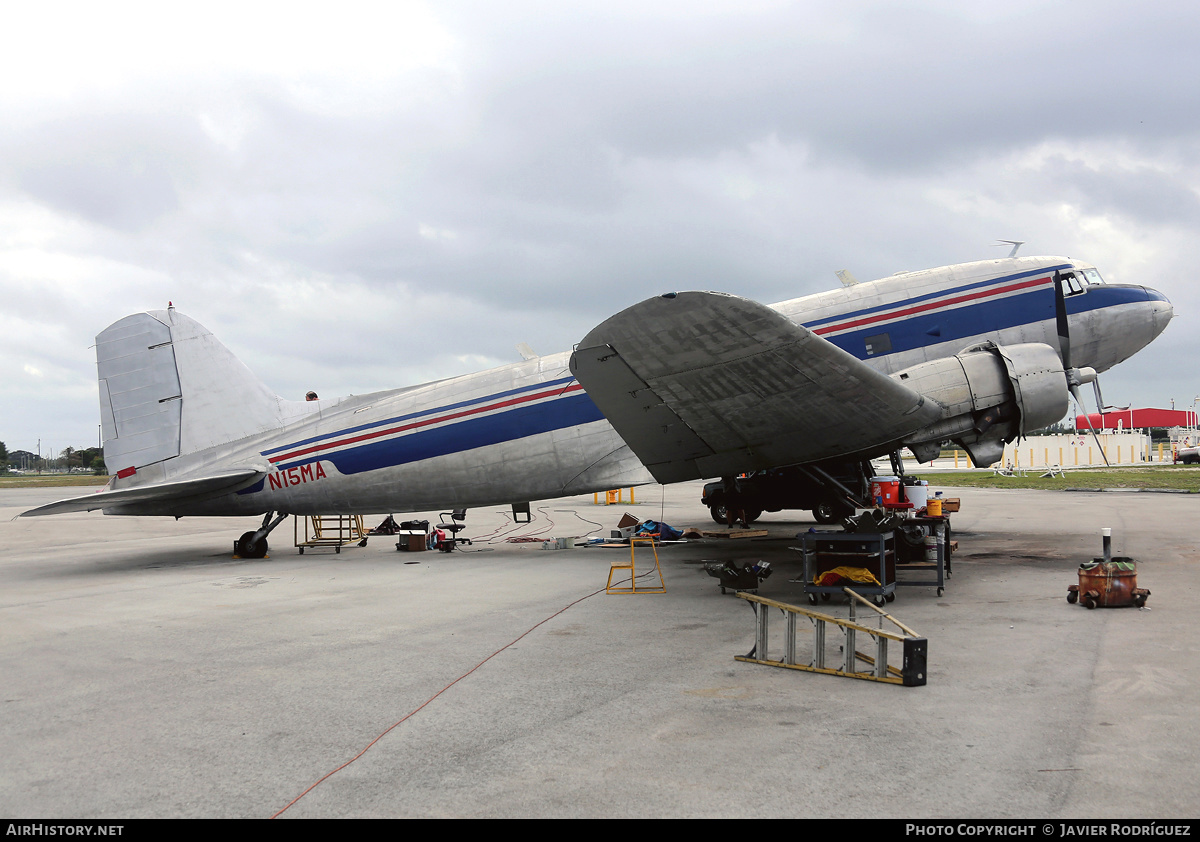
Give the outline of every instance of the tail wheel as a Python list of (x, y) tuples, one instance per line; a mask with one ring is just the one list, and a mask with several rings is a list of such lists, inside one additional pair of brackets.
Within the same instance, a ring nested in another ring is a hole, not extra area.
[(242, 558), (251, 559), (256, 559), (263, 558), (267, 555), (268, 543), (265, 538), (255, 541), (256, 532), (247, 532), (242, 535), (236, 543), (236, 554)]

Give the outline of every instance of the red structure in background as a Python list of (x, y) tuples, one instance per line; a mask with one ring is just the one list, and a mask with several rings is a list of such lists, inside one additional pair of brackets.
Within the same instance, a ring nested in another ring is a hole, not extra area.
[(1076, 429), (1081, 430), (1094, 429), (1098, 430), (1122, 428), (1126, 430), (1131, 429), (1185, 427), (1196, 427), (1197, 413), (1192, 410), (1174, 410), (1150, 408), (1137, 408), (1135, 409), (1111, 410), (1101, 414), (1077, 415), (1076, 420)]

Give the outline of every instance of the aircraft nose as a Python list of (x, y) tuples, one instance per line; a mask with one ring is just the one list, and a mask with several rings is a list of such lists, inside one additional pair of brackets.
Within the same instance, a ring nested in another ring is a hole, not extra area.
[(1147, 296), (1147, 300), (1151, 304), (1155, 336), (1160, 335), (1174, 317), (1173, 305), (1163, 293), (1147, 287), (1143, 287)]

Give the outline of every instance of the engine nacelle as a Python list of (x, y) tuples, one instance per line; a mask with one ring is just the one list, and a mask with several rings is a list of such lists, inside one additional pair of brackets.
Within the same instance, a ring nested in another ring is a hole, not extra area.
[(907, 386), (944, 407), (943, 419), (907, 437), (904, 442), (922, 462), (934, 458), (944, 441), (953, 441), (966, 449), (975, 465), (989, 465), (1001, 459), (1005, 442), (1057, 422), (1067, 413), (1069, 397), (1067, 378), (1057, 352), (1045, 343), (1032, 343), (1003, 346), (988, 342), (967, 349), (955, 356), (917, 365), (891, 375)]

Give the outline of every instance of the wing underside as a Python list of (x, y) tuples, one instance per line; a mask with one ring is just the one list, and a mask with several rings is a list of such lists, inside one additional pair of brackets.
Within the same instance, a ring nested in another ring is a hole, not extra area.
[(686, 292), (649, 299), (610, 318), (587, 334), (571, 358), (571, 369), (597, 406), (660, 483), (675, 482), (891, 449), (904, 436), (940, 418), (941, 407), (766, 306), (737, 296), (708, 292)]
[(196, 478), (100, 492), (58, 501), (23, 512), (22, 517), (47, 515), (105, 509), (130, 504), (148, 504), (172, 502), (188, 498), (211, 496), (234, 491), (252, 483), (266, 473), (252, 468), (231, 470)]

